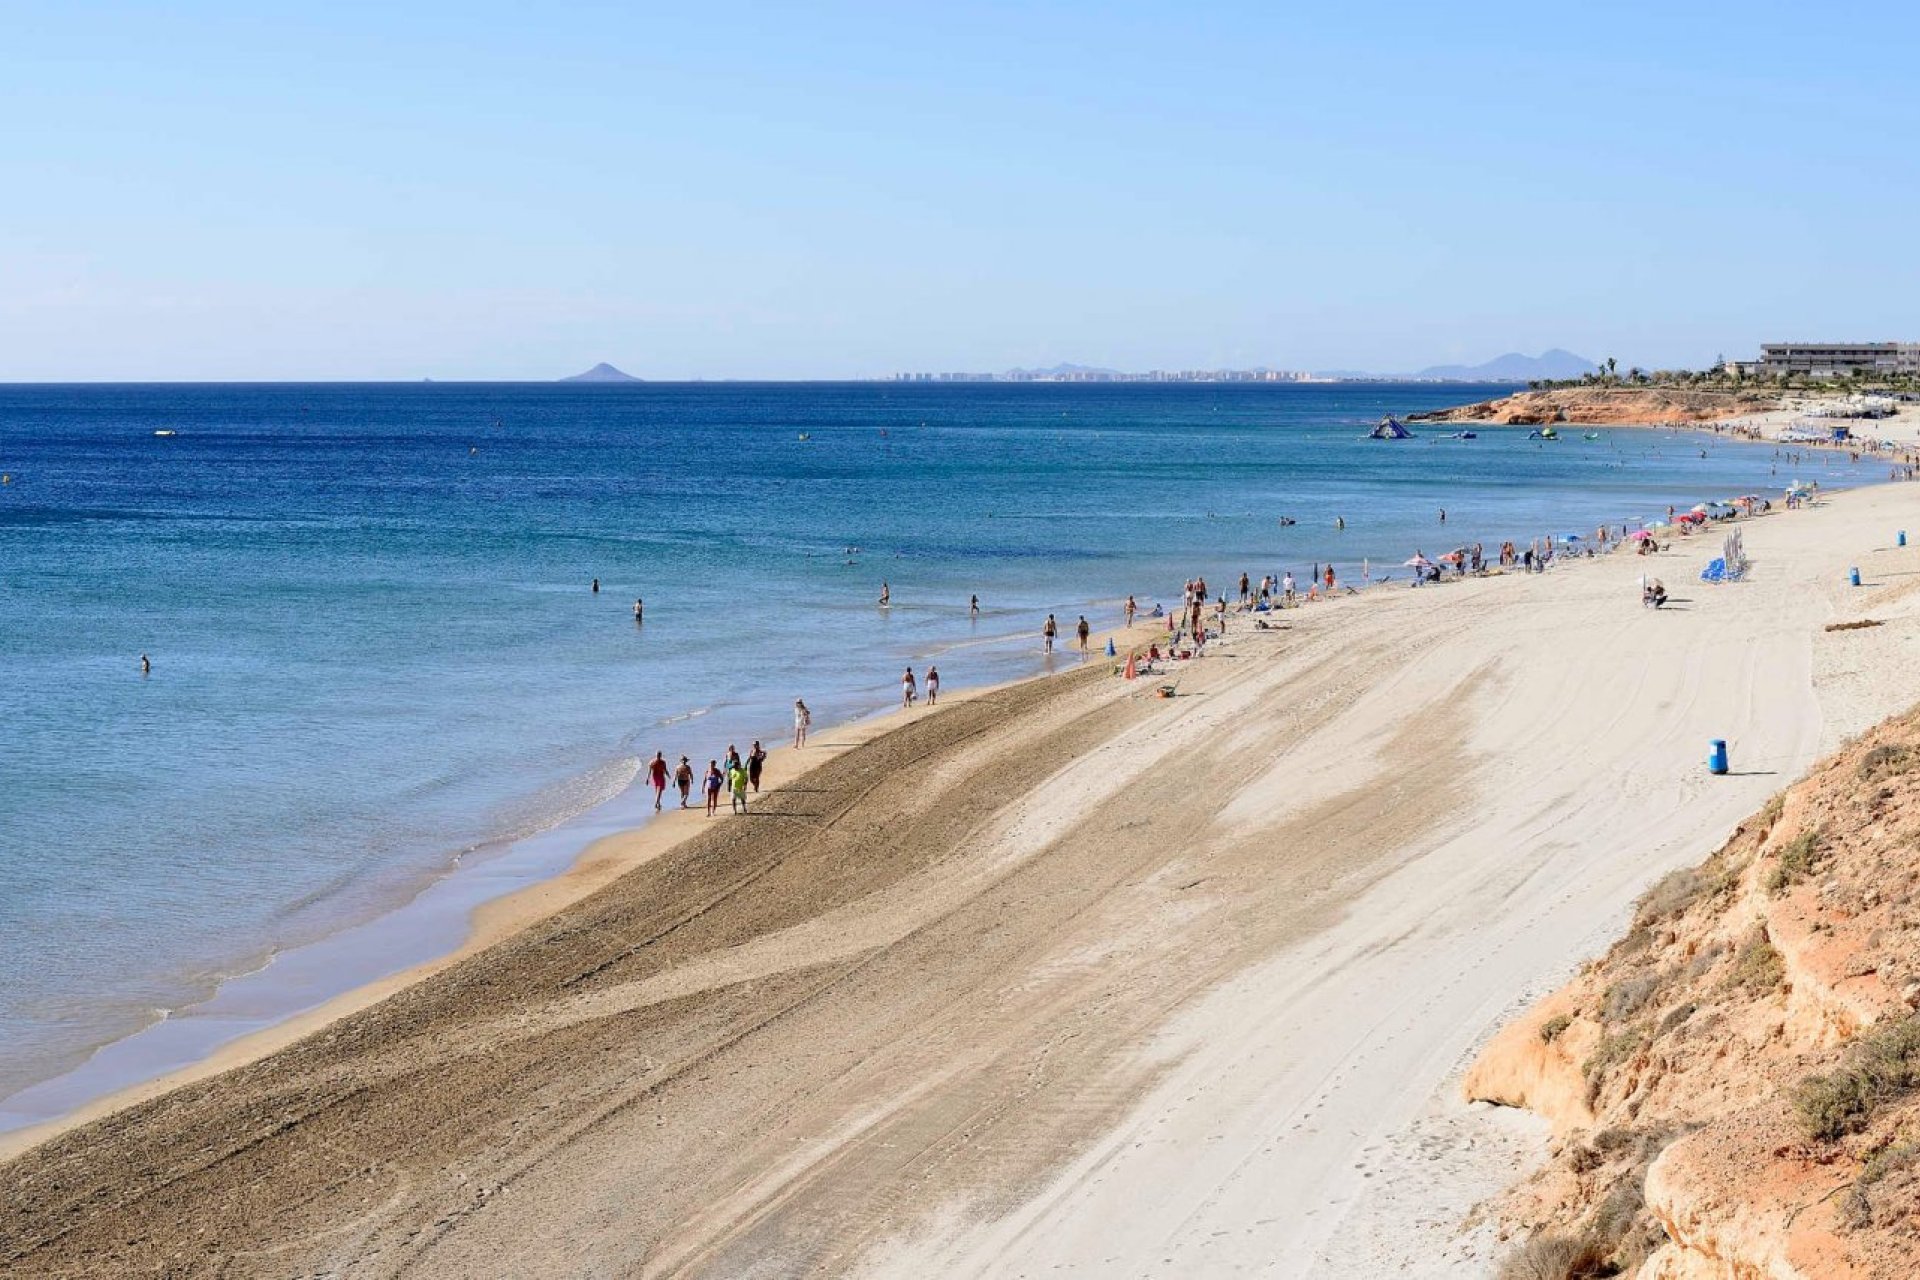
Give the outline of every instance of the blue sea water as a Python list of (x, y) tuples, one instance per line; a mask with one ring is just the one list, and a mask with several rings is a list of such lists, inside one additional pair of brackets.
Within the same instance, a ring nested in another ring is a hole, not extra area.
[[(434, 385), (0, 387), (0, 891), (0, 1099), (79, 1066), (98, 1046), (205, 1000), (234, 975), (387, 914), (460, 865), (486, 867), (533, 839), (549, 871), (589, 833), (641, 815), (630, 782), (655, 748), (702, 762), (752, 738), (783, 740), (797, 695), (825, 726), (893, 703), (901, 667), (936, 659), (951, 688), (1041, 670), (1035, 635), (1046, 612), (1111, 624), (1125, 594), (1166, 602), (1195, 571), (1215, 582), (1334, 560), (1344, 577), (1471, 540), (1527, 539), (1778, 486), (1770, 450), (1696, 435), (1618, 431), (1541, 446), (1519, 429), (1481, 429), (1479, 440), (1364, 441), (1374, 418), (1500, 393), (1504, 388), (1420, 385)], [(338, 947), (279, 985), (255, 983), (237, 1029), (451, 944), (458, 932), (409, 924), (364, 955)], [(16, 1124), (52, 1106), (0, 1107)]]

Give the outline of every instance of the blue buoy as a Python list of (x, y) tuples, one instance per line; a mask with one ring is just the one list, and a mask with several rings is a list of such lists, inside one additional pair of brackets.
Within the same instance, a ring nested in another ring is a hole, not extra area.
[(1849, 572), (1850, 584), (1855, 587), (1859, 587), (1861, 583), (1860, 570), (1856, 567), (1852, 567)]
[(1712, 739), (1710, 743), (1710, 751), (1708, 763), (1710, 773), (1717, 775), (1726, 775), (1729, 771), (1729, 759), (1726, 739)]
[(1111, 658), (1117, 656), (1117, 653), (1113, 639), (1109, 638), (1106, 645), (1106, 656)]

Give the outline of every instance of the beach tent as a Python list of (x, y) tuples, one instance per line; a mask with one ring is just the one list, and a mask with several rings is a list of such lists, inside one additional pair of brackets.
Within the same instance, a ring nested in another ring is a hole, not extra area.
[(1411, 433), (1392, 415), (1388, 414), (1367, 434), (1369, 439), (1390, 439), (1395, 440), (1413, 438)]

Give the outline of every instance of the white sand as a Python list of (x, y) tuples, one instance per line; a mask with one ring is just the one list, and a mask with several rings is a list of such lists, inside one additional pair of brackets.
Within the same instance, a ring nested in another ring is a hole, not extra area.
[[(1895, 528), (1920, 525), (1920, 487), (1888, 486), (1742, 525), (1755, 567), (1750, 582), (1714, 588), (1690, 580), (1720, 539), (1702, 535), (1660, 558), (1611, 557), (1541, 577), (1397, 593), (1400, 599), (1308, 612), (1308, 623), (1395, 643), (1354, 702), (1250, 777), (1210, 838), (1283, 838), (1288, 822), (1363, 785), (1432, 793), (1431, 827), (1380, 829), (1398, 868), (1363, 891), (1332, 925), (1274, 953), (1183, 1010), (1138, 1052), (1173, 1066), (1125, 1118), (1005, 1214), (954, 1212), (904, 1233), (867, 1259), (871, 1275), (1404, 1276), (1488, 1274), (1498, 1253), (1490, 1229), (1464, 1230), (1460, 1219), (1543, 1151), (1544, 1135), (1528, 1119), (1459, 1101), (1462, 1067), (1506, 1017), (1559, 982), (1619, 931), (1633, 897), (1659, 873), (1703, 857), (1744, 817), (1845, 737), (1920, 699), (1920, 547), (1892, 550)], [(1209, 734), (1234, 734), (1245, 716), (1290, 717), (1317, 694), (1311, 674), (1284, 660), (1235, 674), (1253, 696), (1200, 699), (1186, 714)], [(1409, 716), (1465, 740), (1451, 772), (1436, 775)], [(1638, 606), (1636, 583), (1651, 562), (1677, 600), (1658, 613)], [(1734, 776), (1712, 778), (1703, 766), (1710, 736), (1731, 741)], [(1822, 623), (1866, 615), (1893, 623), (1873, 630), (1823, 634)], [(1356, 810), (1333, 842), (1367, 845), (1366, 813)], [(1843, 572), (1856, 563), (1869, 585), (1849, 589)]]

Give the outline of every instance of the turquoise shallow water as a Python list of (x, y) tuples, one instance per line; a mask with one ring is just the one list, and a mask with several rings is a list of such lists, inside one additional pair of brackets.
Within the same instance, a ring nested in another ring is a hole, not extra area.
[[(951, 687), (1040, 670), (1034, 635), (1046, 611), (1112, 622), (1119, 597), (1165, 600), (1195, 571), (1216, 582), (1334, 559), (1344, 576), (1458, 543), (1577, 530), (1773, 484), (1771, 451), (1694, 436), (1622, 431), (1541, 447), (1518, 430), (1483, 429), (1479, 440), (1362, 441), (1372, 418), (1496, 393), (1496, 388), (1417, 386), (1039, 386), (797, 385), (0, 387), (0, 669), (0, 970), (0, 1098), (79, 1065), (96, 1046), (209, 996), (226, 977), (390, 911), (459, 862), (546, 874), (591, 830), (639, 816), (628, 783), (655, 748), (705, 761), (731, 743), (784, 735), (795, 695), (826, 725), (892, 703), (901, 666), (936, 657)], [(444, 919), (336, 949), (247, 988), (245, 1017), (269, 1017), (457, 938)], [(883, 614), (872, 603), (883, 578), (896, 603)], [(646, 626), (630, 620), (635, 595), (647, 598)]]

